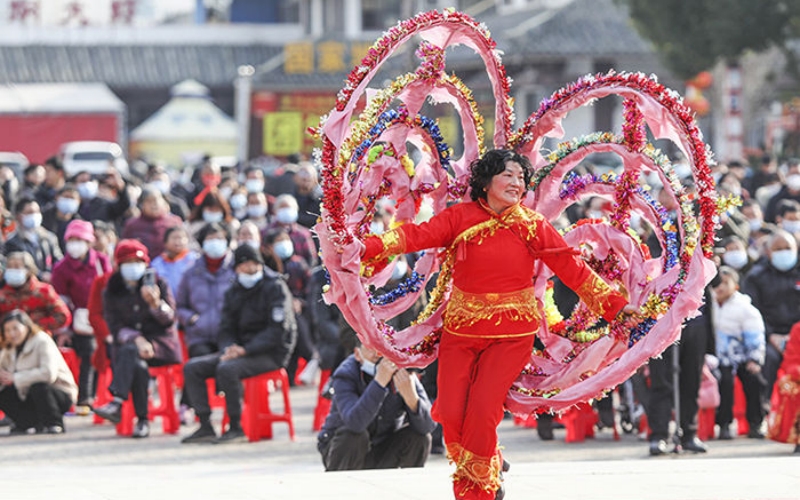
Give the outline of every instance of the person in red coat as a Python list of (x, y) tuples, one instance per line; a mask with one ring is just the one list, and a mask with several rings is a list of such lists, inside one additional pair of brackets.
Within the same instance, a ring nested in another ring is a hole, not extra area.
[(52, 336), (58, 333), (72, 322), (72, 315), (67, 305), (49, 283), (42, 282), (37, 279), (37, 269), (32, 256), (26, 252), (11, 252), (7, 255), (6, 268), (3, 275), (5, 284), (0, 290), (0, 317), (16, 309), (26, 311), (33, 321), (40, 327)]
[(521, 205), (532, 171), (529, 161), (512, 150), (492, 150), (471, 164), (470, 183), (472, 201), (451, 206), (425, 223), (404, 225), (380, 235), (366, 238), (362, 261), (367, 269), (383, 266), (387, 257), (432, 248), (448, 248), (440, 273), (452, 273), (452, 288), (444, 316), (443, 334), (439, 345), (438, 396), (433, 408), (433, 418), (442, 424), (448, 457), (457, 467), (452, 481), (457, 499), (494, 499), (503, 497), (501, 470), (504, 462), (498, 447), (496, 429), (503, 417), (506, 394), (530, 358), (543, 314), (535, 297), (533, 285), (536, 260), (540, 259), (597, 314), (610, 321), (621, 315), (633, 315), (636, 309), (592, 271), (543, 216)]
[(794, 454), (800, 454), (800, 322), (793, 325), (785, 345), (782, 362), (778, 372), (778, 377), (773, 389), (770, 412), (768, 416), (768, 437), (776, 441), (795, 445)]

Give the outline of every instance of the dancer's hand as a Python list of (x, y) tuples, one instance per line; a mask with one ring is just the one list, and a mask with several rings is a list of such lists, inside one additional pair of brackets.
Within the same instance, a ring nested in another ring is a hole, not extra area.
[(636, 327), (644, 318), (641, 313), (638, 307), (631, 304), (627, 304), (619, 313), (618, 318), (621, 322), (622, 321), (625, 327), (630, 329)]

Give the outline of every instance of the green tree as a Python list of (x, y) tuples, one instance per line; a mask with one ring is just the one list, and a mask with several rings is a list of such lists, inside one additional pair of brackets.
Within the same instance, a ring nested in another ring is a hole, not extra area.
[(800, 34), (800, 0), (615, 0), (629, 8), (630, 16), (638, 32), (651, 41), (665, 62), (676, 75), (685, 79), (690, 79), (701, 71), (711, 69), (720, 59), (734, 62), (746, 51), (760, 52), (772, 46), (785, 47), (786, 41)]

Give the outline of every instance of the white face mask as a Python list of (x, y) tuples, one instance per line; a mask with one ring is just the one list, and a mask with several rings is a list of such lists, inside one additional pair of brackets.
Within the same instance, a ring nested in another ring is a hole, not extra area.
[(42, 213), (32, 213), (23, 215), (22, 214), (21, 221), (22, 225), (25, 229), (32, 230), (37, 228), (41, 226), (42, 220)]
[(781, 224), (784, 230), (790, 233), (800, 233), (800, 220), (784, 220)]
[(291, 224), (297, 221), (298, 215), (298, 211), (291, 207), (285, 207), (277, 210), (276, 217), (277, 221), (283, 224)]
[(248, 217), (253, 218), (261, 218), (265, 216), (267, 212), (267, 206), (263, 205), (247, 205), (247, 211)]
[(90, 200), (97, 196), (98, 188), (98, 183), (95, 181), (87, 181), (89, 182), (78, 183), (77, 188), (78, 192), (82, 199)]
[(253, 274), (239, 273), (237, 275), (237, 279), (240, 285), (247, 289), (254, 287), (263, 277), (263, 272), (258, 272)]
[(235, 210), (239, 210), (243, 208), (247, 205), (247, 197), (240, 193), (231, 196), (229, 201), (231, 208)]
[(141, 279), (147, 267), (146, 263), (142, 262), (131, 262), (127, 263), (120, 264), (120, 272), (124, 280), (132, 282), (139, 281), (137, 280)]
[(800, 174), (792, 174), (787, 177), (786, 181), (786, 185), (790, 190), (795, 191), (800, 191)]
[(218, 223), (222, 221), (224, 217), (223, 212), (207, 210), (204, 210), (202, 214), (203, 220), (208, 223)]
[(248, 193), (259, 193), (264, 191), (265, 184), (263, 180), (257, 179), (249, 179), (245, 181), (245, 187)]
[(403, 279), (406, 275), (408, 271), (408, 263), (404, 260), (398, 260), (395, 264), (392, 273), (391, 280), (396, 281)]
[(281, 240), (273, 244), (273, 248), (277, 256), (282, 259), (286, 259), (292, 256), (294, 249), (292, 241), (288, 239), (284, 240)]
[(730, 250), (725, 252), (722, 256), (723, 263), (737, 270), (742, 269), (748, 262), (748, 255), (746, 250)]
[(205, 254), (209, 257), (213, 259), (217, 259), (221, 258), (225, 255), (228, 248), (227, 240), (221, 239), (208, 239), (203, 242), (202, 248)]
[(367, 360), (362, 358), (361, 365), (361, 370), (368, 375), (374, 377), (376, 373), (376, 363)]
[(88, 242), (81, 240), (71, 240), (66, 243), (65, 248), (68, 255), (74, 259), (79, 259), (85, 256), (89, 249)]
[(167, 181), (161, 180), (153, 181), (148, 184), (151, 188), (160, 192), (163, 194), (168, 194), (171, 188), (171, 184)]
[(751, 232), (760, 230), (761, 226), (762, 226), (763, 222), (761, 219), (755, 218), (753, 219), (748, 219), (748, 221)]
[(377, 235), (383, 234), (383, 233), (385, 229), (383, 222), (379, 221), (374, 221), (370, 223), (370, 233)]
[(9, 268), (4, 271), (4, 279), (7, 284), (12, 287), (17, 288), (22, 286), (26, 282), (28, 277), (27, 270), (23, 269)]

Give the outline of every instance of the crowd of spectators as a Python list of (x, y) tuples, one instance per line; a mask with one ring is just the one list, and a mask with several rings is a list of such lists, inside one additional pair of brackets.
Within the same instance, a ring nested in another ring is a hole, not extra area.
[[(238, 379), (269, 369), (285, 366), (293, 384), (301, 361), (310, 369), (335, 369), (346, 358), (351, 377), (376, 376), (363, 369), (377, 354), (341, 341), (345, 327), (340, 313), (320, 300), (325, 277), (311, 229), (317, 220), (321, 195), (316, 167), (301, 160), (268, 172), (256, 166), (224, 170), (208, 158), (190, 173), (181, 175), (155, 164), (133, 169), (129, 179), (110, 168), (102, 176), (82, 172), (68, 179), (57, 157), (26, 169), (16, 191), (4, 186), (0, 200), (0, 242), (3, 246), (0, 315), (19, 320), (2, 323), (23, 333), (2, 336), (6, 365), (0, 366), (0, 405), (17, 405), (16, 410), (3, 408), (15, 433), (64, 432), (64, 420), (56, 416), (70, 401), (79, 415), (94, 411), (112, 421), (119, 418), (119, 408), (130, 392), (139, 422), (133, 436), (147, 436), (147, 367), (185, 362), (187, 389), (181, 399), (181, 416), (188, 421), (193, 407), (202, 426), (184, 442), (202, 442), (222, 439), (208, 426), (209, 408), (205, 396), (205, 379), (212, 377), (234, 396)], [(717, 418), (719, 439), (730, 439), (733, 380), (738, 377), (746, 390), (750, 438), (764, 438), (764, 420), (790, 330), (800, 319), (800, 270), (797, 247), (800, 236), (800, 161), (765, 158), (753, 166), (736, 161), (713, 167), (719, 193), (739, 196), (744, 202), (722, 216), (714, 259), (724, 269), (708, 289), (697, 341), (684, 341), (681, 371), (698, 378), (704, 361), (716, 370), (722, 399)], [(80, 376), (69, 385), (59, 362), (51, 366), (58, 375), (45, 390), (37, 387), (38, 378), (19, 384), (11, 369), (21, 342), (40, 346), (42, 335), (49, 335), (57, 347), (72, 347), (80, 361)], [(652, 366), (649, 376), (666, 380), (662, 386), (637, 394), (653, 422), (660, 422), (656, 408), (671, 408), (670, 366)], [(567, 226), (582, 218), (610, 217), (610, 204), (593, 197), (569, 209), (555, 225)], [(112, 405), (95, 406), (97, 374), (113, 366)], [(694, 452), (707, 450), (696, 438), (696, 420), (681, 415), (684, 445)], [(392, 204), (383, 204), (370, 229), (377, 234), (391, 223)], [(257, 294), (264, 325), (255, 323), (255, 312), (241, 311), (241, 300)], [(653, 229), (634, 216), (630, 223), (643, 242), (652, 242)], [(408, 398), (428, 402), (424, 388), (403, 380)], [(267, 339), (262, 332), (291, 323), (292, 337)], [(338, 468), (329, 441), (320, 444), (326, 468)], [(662, 454), (666, 435), (651, 436), (651, 454)], [(232, 363), (249, 349), (258, 362)], [(545, 417), (539, 433), (543, 439), (553, 439)], [(32, 394), (48, 403), (22, 405)], [(409, 274), (415, 256), (405, 256), (409, 265), (396, 267)], [(335, 422), (325, 428), (329, 439), (336, 437)], [(235, 422), (241, 409), (232, 404), (228, 410)], [(691, 396), (695, 383), (680, 387)], [(684, 177), (686, 189), (693, 189), (690, 175)], [(277, 305), (285, 291), (286, 311)], [(276, 280), (284, 284), (279, 287), (265, 285)], [(382, 389), (390, 381), (380, 376)], [(432, 444), (441, 453), (440, 439)]]

